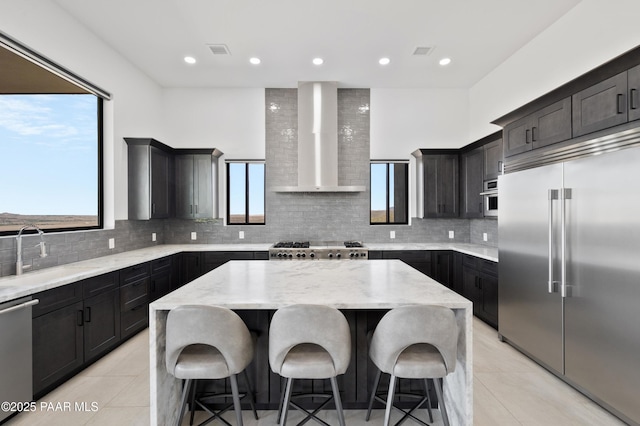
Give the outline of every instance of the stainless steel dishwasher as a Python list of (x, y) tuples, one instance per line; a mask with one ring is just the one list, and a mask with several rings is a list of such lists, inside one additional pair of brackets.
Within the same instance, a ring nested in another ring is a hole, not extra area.
[(0, 411), (0, 422), (14, 413), (21, 403), (27, 403), (31, 401), (33, 396), (32, 391), (33, 387), (32, 380), (32, 306), (38, 303), (38, 299), (34, 299), (30, 296), (0, 304), (0, 402), (5, 403)]

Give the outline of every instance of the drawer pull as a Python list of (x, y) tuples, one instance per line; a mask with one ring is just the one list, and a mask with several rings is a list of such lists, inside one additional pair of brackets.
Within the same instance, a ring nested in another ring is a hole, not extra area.
[(84, 311), (82, 310), (78, 310), (77, 313), (77, 324), (78, 326), (82, 326), (84, 322)]
[(87, 307), (85, 308), (84, 321), (88, 323), (91, 322), (91, 307)]
[(145, 304), (140, 304), (142, 305), (139, 305), (131, 309), (131, 311), (135, 311), (145, 307)]

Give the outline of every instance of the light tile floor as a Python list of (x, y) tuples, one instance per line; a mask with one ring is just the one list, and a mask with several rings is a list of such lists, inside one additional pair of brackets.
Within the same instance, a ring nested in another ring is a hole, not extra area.
[[(604, 426), (624, 424), (582, 395), (506, 344), (499, 341), (495, 330), (474, 318), (474, 422), (475, 426), (530, 425), (593, 425)], [(8, 421), (7, 426), (31, 425), (64, 426), (87, 425), (149, 425), (149, 384), (148, 331), (143, 331), (120, 347), (38, 401), (36, 412), (23, 413)], [(375, 410), (369, 423), (364, 421), (364, 410), (347, 410), (346, 423), (351, 426), (380, 425), (384, 414), (383, 410)], [(261, 411), (259, 420), (255, 421), (249, 412), (244, 413), (245, 426), (275, 425), (276, 411)], [(329, 411), (324, 414), (327, 421), (332, 424), (337, 424), (335, 412)], [(75, 411), (75, 402), (86, 402), (86, 410)], [(437, 411), (434, 415), (436, 426), (442, 423)], [(71, 411), (63, 411), (65, 401), (71, 404)], [(293, 424), (298, 413), (292, 413), (289, 424)], [(233, 413), (227, 413), (229, 420), (233, 422)], [(43, 401), (50, 410), (40, 408)], [(98, 408), (92, 411), (92, 403)], [(408, 421), (407, 425), (416, 424)]]

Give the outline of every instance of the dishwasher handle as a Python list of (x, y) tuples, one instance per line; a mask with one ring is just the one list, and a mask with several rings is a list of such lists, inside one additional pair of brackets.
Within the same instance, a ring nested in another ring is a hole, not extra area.
[(0, 311), (0, 315), (12, 312), (28, 307), (35, 305), (39, 303), (39, 299), (33, 299), (33, 300), (17, 305), (1, 310)]

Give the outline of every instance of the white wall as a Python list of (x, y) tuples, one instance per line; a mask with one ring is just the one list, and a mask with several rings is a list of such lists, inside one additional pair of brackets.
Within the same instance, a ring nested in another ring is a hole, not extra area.
[(583, 0), (579, 4), (471, 88), (469, 92), (470, 110), (470, 142), (478, 139), (496, 131), (500, 128), (489, 123), (502, 116), (627, 51), (640, 44), (640, 26), (637, 21), (640, 14), (640, 0)]
[(468, 129), (466, 125), (469, 115), (467, 90), (461, 89), (381, 89), (371, 88), (371, 128), (371, 159), (386, 159), (411, 158), (411, 152), (421, 148), (458, 148), (468, 143)]
[(105, 217), (107, 225), (113, 226), (114, 219), (127, 219), (127, 199), (126, 178), (127, 174), (126, 147), (122, 137), (130, 136), (163, 138), (159, 110), (161, 102), (161, 88), (54, 3), (49, 1), (27, 0), (1, 0), (0, 5), (0, 29), (8, 35), (109, 92), (113, 95), (113, 100), (106, 103), (105, 113)]
[(165, 128), (165, 143), (176, 148), (191, 148), (208, 147), (217, 148), (224, 153), (227, 159), (265, 159), (265, 90), (252, 88), (224, 89), (195, 88), (197, 89), (164, 89), (162, 105), (163, 103), (162, 117)]

